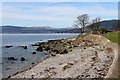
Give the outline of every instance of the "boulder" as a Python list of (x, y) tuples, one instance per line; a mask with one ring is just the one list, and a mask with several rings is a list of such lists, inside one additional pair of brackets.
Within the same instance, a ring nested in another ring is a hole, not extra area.
[(27, 60), (23, 57), (22, 56), (21, 61), (24, 61)]
[(41, 51), (42, 53), (43, 49), (41, 46), (40, 46), (35, 50), (37, 51)]
[(22, 47), (25, 49), (27, 49), (27, 46)]
[(12, 60), (18, 60), (14, 57), (9, 57), (6, 59), (14, 61)]

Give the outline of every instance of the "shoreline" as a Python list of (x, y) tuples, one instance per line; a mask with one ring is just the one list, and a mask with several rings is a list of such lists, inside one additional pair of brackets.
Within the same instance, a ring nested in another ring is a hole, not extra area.
[[(50, 59), (51, 57), (50, 58), (47, 58), (41, 62), (37, 64), (36, 66), (34, 66), (33, 68), (40, 64), (42, 64), (42, 62), (44, 62), (46, 59)], [(60, 55), (67, 55), (67, 54), (60, 54)], [(23, 74), (24, 72), (27, 72), (27, 71), (23, 71)], [(18, 74), (18, 75), (21, 74), (22, 72)], [(32, 69), (28, 69), (28, 71)], [(72, 38), (73, 39), (73, 38)], [(68, 54), (69, 54), (69, 53)], [(54, 58), (54, 57), (53, 57)], [(17, 75), (17, 74), (16, 74)], [(15, 76), (15, 75), (14, 76)]]
[[(31, 66), (26, 66), (28, 67), (24, 69), (22, 68), (15, 73), (11, 75), (10, 75), (6, 78), (10, 78), (10, 77), (22, 72), (26, 71), (32, 68), (41, 62), (48, 58), (49, 58), (50, 56), (48, 55), (46, 54), (45, 54), (46, 58), (38, 61), (39, 62), (34, 62), (36, 63), (29, 65)], [(4, 48), (8, 48), (15, 47), (19, 47), (24, 48), (24, 46), (27, 46), (28, 47), (28, 45), (23, 45), (19, 46), (9, 45), (5, 45), (1, 47)], [(53, 40), (54, 39), (50, 39), (44, 42), (47, 43), (49, 41), (56, 41), (56, 39)], [(71, 38), (64, 38), (62, 39), (57, 39), (59, 41), (60, 40), (69, 39)], [(42, 53), (43, 53), (47, 53), (43, 51)], [(36, 42), (39, 43), (43, 43), (41, 42)], [(29, 45), (30, 46), (32, 46), (32, 44)], [(72, 38), (74, 37), (70, 37)], [(38, 47), (37, 45), (36, 47)], [(49, 56), (48, 57), (46, 56)]]

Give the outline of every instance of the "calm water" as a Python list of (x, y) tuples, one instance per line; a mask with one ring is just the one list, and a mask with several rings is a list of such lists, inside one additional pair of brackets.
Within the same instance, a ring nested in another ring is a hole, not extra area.
[[(3, 34), (2, 37), (2, 44), (0, 44), (1, 45), (3, 46), (8, 45), (13, 45), (13, 47), (8, 48), (2, 47), (2, 63), (1, 62), (0, 65), (2, 64), (2, 75), (4, 77), (8, 77), (8, 76), (13, 74), (17, 72), (17, 71), (24, 70), (24, 69), (29, 67), (32, 63), (36, 63), (35, 64), (40, 61), (44, 59), (45, 59), (46, 55), (45, 56), (44, 52), (37, 52), (36, 49), (38, 47), (36, 47), (29, 45), (37, 42), (41, 42), (49, 40), (54, 40), (58, 39), (67, 38), (73, 37), (79, 35), (77, 34), (9, 34), (11, 35), (7, 34)], [(14, 57), (18, 60), (12, 61), (8, 60), (8, 57)], [(27, 45), (28, 47), (28, 49), (23, 49), (22, 47), (18, 47), (21, 45)], [(23, 57), (27, 60), (25, 61), (20, 61), (21, 57)], [(32, 52), (36, 52), (38, 54), (32, 54)]]
[(7, 34), (3, 34), (2, 37), (2, 45), (27, 45), (37, 42), (51, 40), (55, 39), (59, 39), (73, 37), (79, 34), (63, 34), (57, 33), (59, 34), (9, 34), (11, 35)]

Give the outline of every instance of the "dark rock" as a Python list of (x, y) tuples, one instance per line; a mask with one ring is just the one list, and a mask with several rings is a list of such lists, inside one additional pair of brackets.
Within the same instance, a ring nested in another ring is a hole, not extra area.
[(48, 40), (48, 42), (53, 42), (57, 40), (55, 40)]
[(31, 75), (31, 78), (34, 78), (34, 75)]
[(46, 51), (50, 50), (50, 47), (49, 46), (44, 49)]
[(57, 69), (55, 67), (51, 67), (49, 68), (50, 70)]
[(23, 57), (22, 56), (21, 61), (24, 61), (27, 60)]
[(12, 64), (16, 62), (11, 62)]
[(72, 48), (72, 46), (68, 47), (71, 48)]
[(51, 56), (53, 56), (53, 57), (57, 55), (54, 53), (52, 53)]
[(12, 57), (8, 57), (8, 60), (18, 60), (16, 58)]
[(76, 45), (74, 45), (74, 47), (79, 47)]
[(33, 64), (35, 63), (30, 63)]
[(61, 52), (59, 53), (62, 54), (67, 54), (68, 52), (66, 49)]
[(32, 52), (32, 54), (36, 54), (36, 52)]
[(42, 53), (43, 49), (41, 46), (40, 46), (35, 50), (37, 51), (41, 51)]
[(97, 55), (97, 53), (99, 52), (95, 51), (95, 55)]
[(86, 75), (85, 77), (90, 77), (90, 75)]
[(93, 60), (91, 61), (95, 61), (96, 59), (96, 57), (94, 55), (91, 59)]
[(11, 76), (6, 77), (9, 78), (11, 78)]
[(18, 46), (21, 47), (24, 49), (27, 49), (27, 46)]
[(27, 49), (27, 46), (24, 46), (24, 49)]
[(60, 51), (55, 49), (56, 50), (52, 50), (54, 53), (55, 51), (57, 55)]
[(64, 52), (66, 54), (69, 52), (65, 49)]
[(49, 69), (45, 69), (44, 72), (49, 72), (50, 70)]
[(67, 63), (63, 68), (62, 70), (65, 70), (69, 68), (74, 64), (72, 63)]
[(5, 46), (5, 48), (9, 48), (14, 46)]

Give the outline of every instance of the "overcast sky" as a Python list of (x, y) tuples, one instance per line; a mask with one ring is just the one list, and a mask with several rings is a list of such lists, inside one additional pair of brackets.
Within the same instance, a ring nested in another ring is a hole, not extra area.
[(76, 19), (76, 17), (80, 15), (86, 13), (84, 14), (89, 14), (90, 18), (92, 19), (96, 17), (100, 17), (103, 19), (101, 20), (117, 19), (118, 17), (118, 3), (116, 2), (4, 2), (2, 5), (2, 18), (3, 24), (1, 25), (8, 25), (25, 26), (29, 26), (27, 27), (34, 26), (43, 26), (60, 27), (71, 27)]

